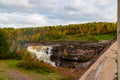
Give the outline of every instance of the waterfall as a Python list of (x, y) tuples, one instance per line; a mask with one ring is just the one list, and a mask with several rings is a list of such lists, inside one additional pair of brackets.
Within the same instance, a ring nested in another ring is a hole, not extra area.
[(27, 51), (31, 52), (31, 53), (36, 55), (36, 57), (39, 61), (43, 61), (47, 63), (53, 65), (51, 66), (55, 66), (55, 62), (52, 62), (50, 59), (51, 54), (52, 56), (52, 46), (28, 46)]

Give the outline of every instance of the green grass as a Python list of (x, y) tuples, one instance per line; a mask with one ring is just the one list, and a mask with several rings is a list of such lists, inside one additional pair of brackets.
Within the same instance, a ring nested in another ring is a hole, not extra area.
[(65, 80), (65, 79), (61, 74), (55, 73), (40, 73), (35, 70), (26, 70), (22, 68), (19, 68), (15, 65), (21, 61), (19, 60), (0, 60), (0, 62), (1, 64), (2, 62), (2, 66), (0, 63), (0, 67), (0, 69), (4, 69), (2, 70), (0, 70), (0, 80), (14, 80), (10, 78), (12, 77), (6, 76), (6, 75), (5, 71), (8, 70), (12, 70), (19, 71), (19, 72), (24, 74), (27, 75), (38, 76), (38, 80)]
[(5, 80), (2, 78), (0, 78), (0, 80)]
[(92, 37), (92, 39), (101, 40), (112, 40), (115, 36), (115, 34), (111, 33), (110, 34), (106, 34), (94, 35), (85, 36), (73, 35), (66, 36), (66, 37), (61, 39), (55, 40), (52, 41), (90, 41), (91, 39)]
[(116, 35), (108, 34), (103, 34), (101, 35), (96, 35), (92, 36), (94, 37), (98, 40), (112, 40), (115, 36)]
[(17, 60), (11, 59), (9, 60), (0, 60), (0, 62), (4, 63), (7, 67), (7, 68), (12, 69), (18, 69), (16, 65), (19, 61), (20, 63), (20, 60)]

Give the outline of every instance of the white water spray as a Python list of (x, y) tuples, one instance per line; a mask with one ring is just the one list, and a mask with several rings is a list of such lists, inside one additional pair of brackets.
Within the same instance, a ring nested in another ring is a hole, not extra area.
[(50, 59), (51, 54), (52, 56), (52, 46), (28, 46), (27, 51), (31, 52), (31, 53), (36, 55), (36, 57), (39, 61), (43, 61), (47, 63), (53, 65), (51, 66), (55, 66), (55, 62), (52, 62)]

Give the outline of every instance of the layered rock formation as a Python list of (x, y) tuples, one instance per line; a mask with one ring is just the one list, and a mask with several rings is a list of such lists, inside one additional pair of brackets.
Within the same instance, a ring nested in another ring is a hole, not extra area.
[(109, 41), (101, 41), (99, 42), (88, 42), (82, 43), (82, 42), (77, 44), (75, 43), (67, 43), (67, 44), (65, 43), (60, 45), (54, 46), (53, 45), (53, 49), (52, 51), (53, 55), (51, 57), (52, 60), (56, 62), (56, 65), (69, 68), (82, 68), (90, 66), (90, 63), (91, 65), (94, 61), (96, 57), (100, 56), (100, 52), (108, 45), (109, 45)]

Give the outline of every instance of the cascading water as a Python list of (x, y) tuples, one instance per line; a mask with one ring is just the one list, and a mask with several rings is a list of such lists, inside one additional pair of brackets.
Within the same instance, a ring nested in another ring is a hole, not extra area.
[(43, 61), (47, 63), (53, 65), (51, 66), (55, 66), (55, 62), (52, 62), (50, 59), (51, 54), (52, 56), (52, 46), (28, 46), (27, 51), (32, 52), (30, 53), (35, 54), (37, 59), (41, 61)]

